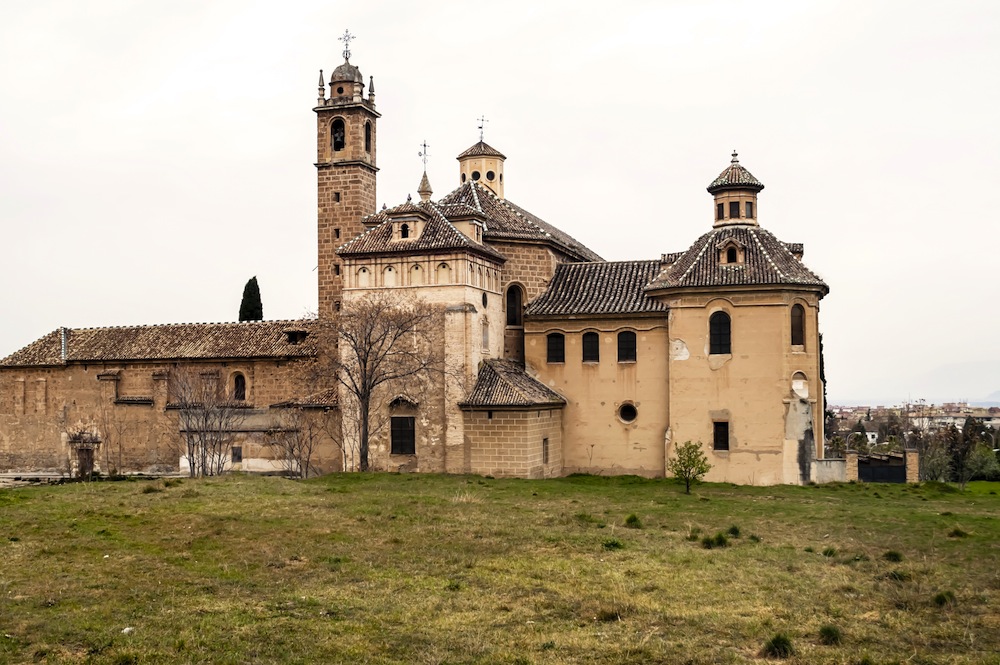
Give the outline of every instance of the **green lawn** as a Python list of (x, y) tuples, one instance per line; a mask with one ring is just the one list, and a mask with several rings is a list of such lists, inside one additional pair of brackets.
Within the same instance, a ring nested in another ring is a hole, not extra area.
[[(0, 490), (0, 662), (174, 663), (762, 663), (761, 647), (778, 632), (791, 638), (794, 663), (1000, 663), (1000, 485), (980, 483), (959, 494), (947, 486), (857, 485), (758, 488), (700, 484), (689, 497), (676, 483), (632, 478), (574, 477), (547, 481), (499, 480), (460, 476), (338, 474), (307, 482), (242, 476), (203, 480), (98, 483)], [(700, 541), (733, 528), (727, 546), (706, 549)]]

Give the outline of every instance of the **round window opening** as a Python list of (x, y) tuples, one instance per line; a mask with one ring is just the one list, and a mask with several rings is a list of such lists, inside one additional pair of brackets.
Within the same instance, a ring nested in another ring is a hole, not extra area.
[(342, 86), (337, 88), (337, 93), (339, 94), (343, 94), (344, 90), (344, 89)]
[(484, 308), (487, 307), (488, 301), (487, 294), (483, 292), (482, 297), (482, 304)]
[(471, 175), (471, 176), (474, 181), (478, 181), (481, 177), (480, 172), (476, 171), (473, 171)]
[(635, 406), (630, 403), (623, 403), (618, 410), (618, 416), (623, 422), (630, 423), (636, 419), (638, 414)]
[(488, 171), (486, 175), (487, 179), (487, 180), (492, 181), (495, 179), (495, 173), (492, 171)]

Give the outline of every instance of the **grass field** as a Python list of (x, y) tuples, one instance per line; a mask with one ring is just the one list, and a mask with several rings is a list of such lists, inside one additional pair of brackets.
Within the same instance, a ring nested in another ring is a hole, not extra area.
[(500, 480), (458, 476), (350, 474), (303, 482), (243, 476), (201, 480), (98, 483), (0, 490), (0, 662), (172, 663), (764, 663), (763, 645), (780, 633), (790, 640), (793, 663), (1000, 663), (1000, 485), (974, 482), (964, 494), (945, 486), (842, 485), (758, 488), (702, 484), (689, 496), (674, 482), (624, 478), (573, 477), (546, 481)]

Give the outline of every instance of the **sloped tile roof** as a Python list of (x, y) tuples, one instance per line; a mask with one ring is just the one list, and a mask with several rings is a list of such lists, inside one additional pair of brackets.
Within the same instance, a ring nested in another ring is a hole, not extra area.
[(542, 383), (527, 375), (519, 364), (508, 360), (492, 359), (483, 361), (480, 365), (476, 384), (469, 398), (458, 405), (461, 408), (560, 407), (566, 404), (565, 399)]
[(750, 189), (760, 192), (765, 186), (751, 174), (746, 168), (739, 164), (737, 153), (733, 152), (731, 164), (725, 169), (720, 174), (708, 187), (707, 191), (712, 194), (729, 189)]
[(660, 267), (660, 261), (639, 261), (578, 263), (559, 263), (546, 291), (528, 305), (525, 316), (597, 315), (666, 312), (667, 308), (664, 304), (648, 296), (644, 289), (656, 276)]
[[(506, 260), (502, 254), (488, 245), (477, 243), (456, 228), (433, 202), (408, 202), (371, 215), (363, 219), (365, 225), (371, 227), (368, 231), (342, 245), (336, 252), (342, 256), (351, 256), (375, 254), (418, 253), (430, 251), (465, 250), (481, 254), (502, 262)], [(416, 214), (426, 220), (423, 230), (417, 238), (404, 240), (393, 240), (393, 230), (392, 217), (406, 214)]]
[[(817, 287), (825, 294), (829, 289), (822, 279), (812, 272), (793, 254), (792, 246), (801, 249), (801, 245), (783, 243), (765, 229), (755, 226), (721, 226), (700, 237), (692, 246), (670, 265), (666, 266), (649, 286), (647, 290), (687, 287), (722, 286), (797, 285)], [(730, 240), (734, 240), (744, 247), (744, 262), (740, 264), (720, 264), (720, 246)]]
[(489, 156), (498, 157), (505, 160), (505, 156), (497, 150), (481, 140), (480, 141), (458, 155), (457, 159), (461, 160), (466, 157), (483, 156)]
[(330, 388), (300, 398), (296, 398), (271, 405), (271, 408), (330, 408), (337, 407), (339, 403), (339, 392), (337, 388)]
[[(315, 354), (313, 340), (309, 338), (297, 344), (287, 342), (286, 330), (311, 330), (314, 322), (306, 320), (220, 323), (176, 324), (75, 329), (67, 328), (57, 329), (0, 361), (0, 367), (61, 365), (73, 362), (194, 359), (306, 357)], [(61, 351), (65, 334), (65, 358)]]
[(505, 199), (500, 199), (486, 186), (478, 182), (468, 181), (439, 200), (435, 205), (447, 216), (459, 215), (458, 210), (473, 210), (485, 217), (487, 225), (484, 236), (486, 240), (541, 240), (557, 246), (576, 260), (591, 261), (602, 261), (601, 257), (566, 233), (549, 224), (531, 213)]

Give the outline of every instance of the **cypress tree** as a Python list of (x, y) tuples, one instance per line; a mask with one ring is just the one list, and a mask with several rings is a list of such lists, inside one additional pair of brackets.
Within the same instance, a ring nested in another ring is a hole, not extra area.
[(244, 290), (239, 312), (239, 321), (258, 321), (263, 319), (263, 313), (260, 292), (256, 276), (253, 276), (247, 283)]

